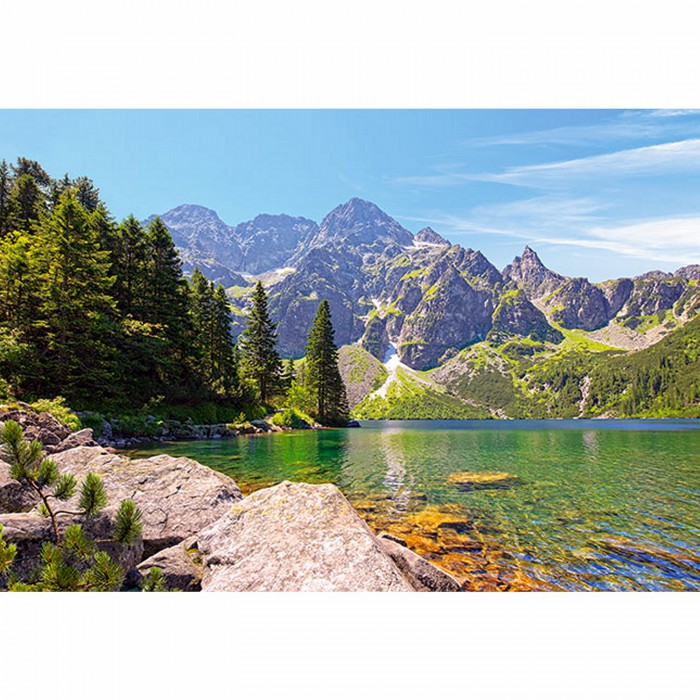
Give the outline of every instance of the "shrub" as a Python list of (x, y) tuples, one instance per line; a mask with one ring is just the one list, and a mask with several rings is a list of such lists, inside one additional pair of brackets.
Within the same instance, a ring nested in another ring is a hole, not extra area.
[(53, 399), (40, 399), (30, 404), (35, 411), (49, 413), (61, 423), (72, 431), (78, 431), (81, 427), (81, 423), (80, 419), (66, 404), (66, 400), (59, 396)]
[[(75, 476), (65, 473), (60, 475), (54, 461), (44, 456), (42, 445), (37, 441), (29, 442), (25, 439), (20, 425), (11, 419), (4, 424), (0, 433), (0, 455), (10, 466), (10, 475), (26, 488), (34, 492), (41, 499), (40, 512), (51, 520), (53, 540), (42, 542), (39, 567), (29, 583), (20, 581), (10, 568), (16, 556), (16, 547), (5, 543), (0, 526), (0, 574), (7, 575), (9, 589), (17, 591), (104, 591), (117, 590), (122, 586), (125, 576), (122, 567), (105, 552), (97, 549), (96, 545), (84, 532), (80, 524), (71, 524), (60, 534), (58, 516), (65, 514), (87, 517), (97, 515), (107, 504), (107, 497), (101, 479), (95, 473), (88, 473), (81, 487), (78, 510), (63, 511), (59, 504), (68, 500), (78, 491)], [(123, 545), (133, 544), (141, 535), (141, 512), (132, 500), (124, 500), (120, 504), (114, 519), (113, 541)]]
[(306, 414), (294, 408), (290, 408), (279, 411), (272, 416), (270, 422), (280, 427), (294, 429), (302, 428), (315, 424), (313, 418)]

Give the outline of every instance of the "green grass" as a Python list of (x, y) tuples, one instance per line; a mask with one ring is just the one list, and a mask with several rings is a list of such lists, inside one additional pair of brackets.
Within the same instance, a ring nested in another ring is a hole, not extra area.
[(590, 337), (588, 332), (580, 329), (568, 329), (554, 323), (552, 325), (564, 335), (564, 340), (560, 346), (562, 352), (579, 351), (583, 350), (591, 352), (606, 352), (612, 349), (621, 350), (621, 349), (595, 340)]
[(418, 381), (413, 374), (399, 368), (397, 372), (397, 380), (388, 386), (386, 397), (368, 395), (354, 408), (353, 417), (368, 420), (393, 419), (420, 419), (427, 420), (450, 419), (482, 419), (491, 417), (489, 412), (485, 409), (473, 406), (455, 397), (425, 385)]

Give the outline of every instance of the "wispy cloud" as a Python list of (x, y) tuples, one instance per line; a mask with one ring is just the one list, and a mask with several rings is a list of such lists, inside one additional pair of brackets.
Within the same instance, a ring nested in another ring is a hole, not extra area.
[[(616, 227), (596, 227), (586, 230), (592, 238), (574, 243), (576, 245), (603, 249), (642, 259), (675, 263), (700, 262), (700, 217), (693, 217), (649, 220)], [(571, 243), (563, 242), (566, 246)]]
[(608, 179), (618, 177), (658, 176), (662, 174), (700, 172), (700, 137), (616, 151), (568, 160), (508, 167), (499, 172), (476, 173), (436, 167), (432, 173), (386, 178), (389, 182), (398, 185), (437, 187), (453, 187), (476, 181), (516, 185), (544, 189), (561, 189), (569, 187), (572, 179), (579, 180), (602, 176)]
[(700, 110), (682, 109), (666, 109), (647, 111), (628, 111), (602, 122), (556, 127), (550, 129), (527, 131), (484, 137), (475, 137), (462, 140), (459, 144), (464, 148), (484, 148), (502, 146), (562, 145), (576, 145), (606, 143), (612, 141), (632, 141), (642, 139), (661, 139), (700, 134), (700, 121), (689, 121), (685, 118), (700, 115)]
[(566, 187), (572, 178), (578, 179), (601, 175), (607, 178), (624, 176), (629, 177), (673, 173), (700, 172), (700, 139), (688, 139), (680, 141), (665, 143), (570, 160), (533, 165), (510, 167), (505, 172), (475, 176), (470, 179), (535, 187)]

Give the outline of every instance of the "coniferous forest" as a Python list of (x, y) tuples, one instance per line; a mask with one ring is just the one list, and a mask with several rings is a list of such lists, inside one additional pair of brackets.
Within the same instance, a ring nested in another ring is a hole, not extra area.
[[(322, 400), (320, 415), (314, 408), (313, 386), (304, 389), (284, 372), (276, 348), (275, 326), (268, 315), (265, 290), (258, 286), (240, 349), (231, 336), (231, 309), (223, 286), (215, 286), (196, 268), (188, 281), (183, 275), (179, 254), (165, 225), (158, 217), (145, 227), (133, 216), (116, 222), (92, 181), (86, 177), (54, 179), (35, 161), (20, 157), (14, 164), (0, 163), (0, 399), (34, 399), (63, 396), (73, 408), (123, 411), (183, 405), (223, 407), (226, 415), (289, 403), (287, 395), (292, 385), (314, 418), (322, 419), (328, 410)], [(331, 412), (334, 423), (347, 418), (347, 406), (341, 398), (341, 408)], [(328, 355), (337, 372), (337, 354)]]

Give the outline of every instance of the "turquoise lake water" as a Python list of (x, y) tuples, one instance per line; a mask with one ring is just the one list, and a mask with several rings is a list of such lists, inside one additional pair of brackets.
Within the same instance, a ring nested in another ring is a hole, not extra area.
[[(163, 452), (190, 457), (233, 477), (246, 493), (287, 480), (337, 484), (374, 530), (387, 530), (404, 539), (408, 545), (477, 590), (700, 590), (700, 421), (378, 421), (363, 423), (360, 429), (287, 432), (229, 440), (158, 444), (133, 453), (140, 457)], [(507, 488), (460, 490), (448, 477), (459, 472), (483, 474), (505, 472), (516, 477)]]

